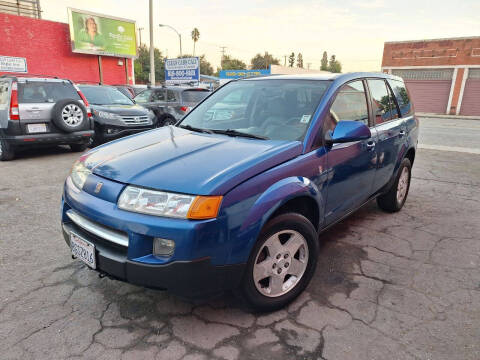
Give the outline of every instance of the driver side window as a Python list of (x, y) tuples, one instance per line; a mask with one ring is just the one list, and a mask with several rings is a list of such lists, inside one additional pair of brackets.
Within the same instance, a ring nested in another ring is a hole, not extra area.
[(342, 86), (335, 99), (330, 109), (330, 114), (327, 119), (327, 130), (334, 130), (334, 129), (339, 121), (347, 120), (352, 121), (360, 121), (368, 126), (368, 117), (369, 119), (367, 101), (364, 85), (361, 79), (356, 81), (350, 82)]

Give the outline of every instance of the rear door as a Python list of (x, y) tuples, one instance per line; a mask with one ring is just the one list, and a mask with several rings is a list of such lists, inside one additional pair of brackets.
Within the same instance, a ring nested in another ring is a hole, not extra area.
[[(328, 192), (325, 210), (326, 225), (336, 221), (365, 202), (372, 194), (372, 184), (375, 176), (376, 166), (376, 135), (375, 128), (372, 128), (372, 137), (366, 140), (335, 144), (327, 151), (327, 162), (330, 180), (328, 186)], [(334, 130), (339, 120), (362, 121), (367, 127), (370, 123), (367, 98), (363, 80), (355, 80), (344, 85), (338, 93), (330, 109), (330, 114), (326, 119), (324, 131)]]
[(406, 127), (403, 119), (400, 114), (398, 106), (390, 88), (384, 79), (368, 79), (367, 82), (370, 93), (372, 113), (373, 111), (374, 125), (378, 135), (377, 146), (377, 168), (373, 188), (374, 193), (388, 183), (394, 172), (395, 167), (399, 162), (399, 157), (402, 153), (402, 149), (405, 145), (406, 135)]
[(58, 81), (27, 81), (18, 83), (18, 96), (20, 120), (22, 129), (26, 134), (52, 132), (58, 132), (52, 121), (52, 110), (58, 100), (71, 99), (81, 101), (81, 98), (71, 83)]

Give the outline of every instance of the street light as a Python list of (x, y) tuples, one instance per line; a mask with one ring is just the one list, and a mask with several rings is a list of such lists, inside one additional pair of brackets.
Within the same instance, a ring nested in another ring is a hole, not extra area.
[(176, 29), (169, 25), (163, 24), (159, 24), (159, 27), (167, 27), (171, 29), (176, 32), (179, 37), (180, 56), (182, 56), (182, 48), (181, 35)]

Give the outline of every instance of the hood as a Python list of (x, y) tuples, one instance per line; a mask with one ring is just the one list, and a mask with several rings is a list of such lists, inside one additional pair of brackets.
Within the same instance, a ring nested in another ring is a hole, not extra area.
[(136, 104), (130, 105), (94, 105), (90, 104), (90, 108), (93, 110), (102, 111), (108, 112), (124, 116), (143, 116), (148, 114), (148, 110), (143, 107)]
[(223, 195), (238, 184), (268, 169), (300, 155), (302, 151), (302, 144), (298, 141), (284, 141), (260, 140), (199, 133), (172, 126), (168, 126), (112, 142), (97, 148), (83, 156), (86, 166), (95, 174), (115, 181), (165, 191), (201, 195)]

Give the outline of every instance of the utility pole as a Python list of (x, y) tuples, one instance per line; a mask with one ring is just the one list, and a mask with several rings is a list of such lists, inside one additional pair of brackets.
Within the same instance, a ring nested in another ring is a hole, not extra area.
[(284, 67), (286, 67), (287, 61), (287, 56), (289, 55), (284, 55)]
[(221, 60), (221, 66), (223, 69), (223, 63), (225, 56), (226, 48), (228, 47), (224, 46), (220, 46), (222, 55)]
[(150, 84), (155, 87), (155, 72), (154, 55), (154, 51), (153, 30), (153, 0), (149, 0), (149, 20), (150, 42)]
[(141, 36), (142, 29), (143, 31), (144, 29), (143, 27), (139, 27), (138, 29), (139, 37), (139, 47), (143, 46), (142, 45)]
[(311, 63), (307, 63), (307, 68), (309, 71), (311, 64)]

